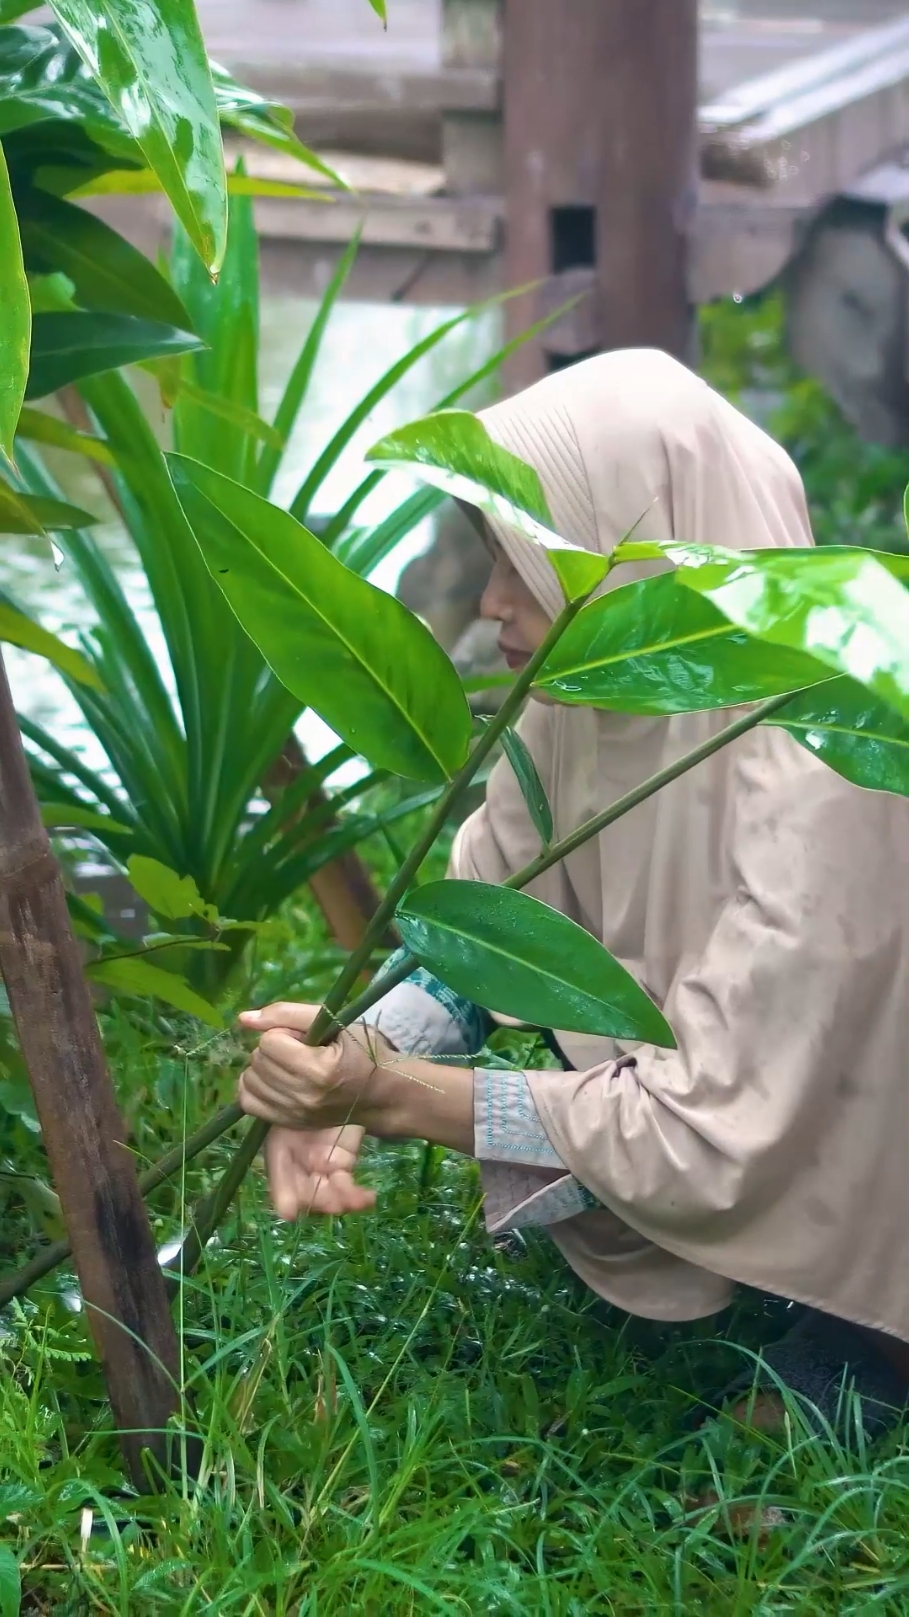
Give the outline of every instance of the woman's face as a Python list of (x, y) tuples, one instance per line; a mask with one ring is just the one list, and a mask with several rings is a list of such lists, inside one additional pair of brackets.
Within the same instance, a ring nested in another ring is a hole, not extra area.
[(498, 543), (493, 542), (494, 567), (481, 601), (480, 612), (484, 619), (500, 622), (502, 626), (498, 644), (508, 666), (514, 672), (520, 671), (532, 655), (541, 645), (551, 626), (551, 620)]

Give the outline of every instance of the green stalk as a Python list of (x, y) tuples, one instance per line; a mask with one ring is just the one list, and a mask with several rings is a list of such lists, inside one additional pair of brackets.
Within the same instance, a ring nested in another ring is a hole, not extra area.
[(795, 693), (790, 692), (769, 699), (701, 745), (651, 777), (599, 814), (587, 821), (573, 833), (541, 854), (521, 871), (503, 883), (507, 887), (521, 889), (610, 825), (711, 756), (771, 717), (778, 710), (793, 700)]
[[(794, 692), (771, 698), (646, 781), (546, 851), (503, 884), (519, 890), (643, 802), (769, 718), (793, 699)], [(198, 1206), (191, 1237), (194, 1253), (201, 1235), (216, 1212), (219, 1222), (268, 1132), (268, 1125), (257, 1121), (247, 1132), (237, 1154), (215, 1191)], [(140, 1186), (145, 1196), (239, 1121), (243, 1114), (239, 1106), (234, 1103), (220, 1111), (182, 1145), (172, 1149), (140, 1177)], [(72, 1249), (62, 1240), (51, 1245), (0, 1284), (0, 1307), (22, 1294), (67, 1257)], [(409, 975), (417, 962), (406, 954), (398, 964), (366, 989), (342, 1011), (330, 1016), (331, 1029), (346, 1027), (363, 1016), (369, 1008)], [(192, 1272), (184, 1261), (179, 1265), (183, 1273)]]

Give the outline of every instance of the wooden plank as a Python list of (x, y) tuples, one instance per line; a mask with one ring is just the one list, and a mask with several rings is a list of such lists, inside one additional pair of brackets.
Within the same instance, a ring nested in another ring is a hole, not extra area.
[(909, 21), (858, 36), (853, 42), (800, 64), (783, 74), (743, 87), (720, 106), (701, 110), (702, 170), (705, 178), (745, 184), (771, 191), (780, 199), (812, 206), (846, 188), (864, 171), (899, 151), (909, 140)]
[(363, 224), (363, 245), (404, 248), (421, 248), (427, 251), (486, 254), (495, 250), (499, 237), (502, 204), (498, 199), (416, 198), (385, 197), (355, 199), (339, 196), (327, 203), (304, 200), (258, 199), (254, 205), (255, 225), (264, 238), (326, 243), (347, 243), (358, 225)]
[(29, 1072), (54, 1183), (61, 1202), (91, 1330), (99, 1352), (126, 1463), (134, 1485), (143, 1492), (150, 1487), (142, 1452), (148, 1448), (162, 1469), (168, 1469), (167, 1421), (178, 1408), (179, 1353), (148, 1219), (114, 1095), (78, 947), (70, 925), (61, 875), (40, 817), (3, 664), (0, 657), (0, 965), (23, 1057)]
[[(651, 344), (684, 356), (690, 351), (691, 319), (688, 292), (688, 250), (696, 207), (697, 6), (691, 0), (585, 0), (506, 0), (504, 76), (507, 219), (506, 284), (519, 285), (568, 271), (595, 268), (597, 289), (590, 302), (598, 348)], [(559, 354), (544, 340), (519, 351), (510, 368), (509, 385), (519, 387), (571, 356)], [(540, 297), (531, 292), (507, 305), (509, 325), (514, 333), (526, 328), (539, 313)], [(546, 302), (558, 297), (559, 287), (547, 289)]]
[(895, 22), (862, 31), (843, 43), (815, 52), (773, 72), (752, 78), (727, 91), (714, 102), (701, 108), (700, 118), (704, 131), (739, 126), (762, 115), (780, 104), (818, 89), (834, 80), (853, 75), (873, 62), (888, 57), (909, 45), (909, 17), (901, 17)]

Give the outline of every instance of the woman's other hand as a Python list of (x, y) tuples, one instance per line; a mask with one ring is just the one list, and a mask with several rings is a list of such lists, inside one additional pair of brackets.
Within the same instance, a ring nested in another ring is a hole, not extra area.
[(360, 1127), (349, 1125), (322, 1130), (302, 1131), (280, 1127), (271, 1128), (265, 1143), (264, 1153), (270, 1193), (275, 1211), (280, 1218), (289, 1221), (312, 1215), (339, 1215), (372, 1210), (376, 1201), (375, 1192), (358, 1185), (353, 1177), (364, 1133)]

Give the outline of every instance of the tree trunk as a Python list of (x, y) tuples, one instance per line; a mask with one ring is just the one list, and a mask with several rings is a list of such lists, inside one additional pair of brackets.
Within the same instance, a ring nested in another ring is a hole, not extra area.
[(90, 1325), (100, 1356), (124, 1455), (133, 1484), (143, 1492), (150, 1486), (142, 1450), (149, 1450), (163, 1470), (169, 1468), (168, 1419), (179, 1407), (179, 1352), (132, 1154), (124, 1147), (125, 1130), (118, 1111), (78, 947), (70, 925), (61, 875), (40, 817), (3, 664), (0, 657), (0, 964), (22, 1053), (30, 1077), (55, 1187), (60, 1199)]

